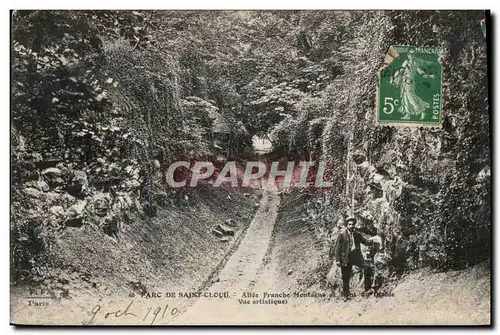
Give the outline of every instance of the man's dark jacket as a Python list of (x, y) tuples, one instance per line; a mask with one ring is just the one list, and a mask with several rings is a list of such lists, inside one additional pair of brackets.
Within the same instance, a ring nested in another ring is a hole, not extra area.
[[(337, 262), (340, 262), (340, 266), (347, 266), (348, 264), (361, 266), (364, 262), (360, 247), (360, 243), (371, 246), (372, 242), (366, 239), (363, 235), (356, 231), (352, 232), (354, 238), (355, 250), (351, 251), (351, 240), (348, 232), (345, 228), (338, 236), (335, 248), (335, 258)], [(351, 259), (348, 257), (351, 256)]]

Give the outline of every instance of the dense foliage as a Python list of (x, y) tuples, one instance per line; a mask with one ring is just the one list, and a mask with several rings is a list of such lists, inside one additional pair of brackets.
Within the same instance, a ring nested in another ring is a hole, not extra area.
[[(251, 154), (251, 136), (269, 136), (277, 156), (325, 160), (329, 167), (327, 174), (334, 182), (334, 188), (311, 205), (310, 214), (319, 234), (328, 240), (333, 240), (338, 219), (353, 213), (375, 223), (394, 239), (386, 245), (394, 258), (404, 250), (406, 263), (452, 267), (475, 263), (490, 257), (490, 187), (489, 124), (486, 67), (486, 41), (480, 28), (484, 12), (279, 11), (13, 11), (12, 16), (12, 87), (11, 100), (12, 232), (13, 264), (17, 277), (29, 276), (57, 231), (73, 225), (99, 224), (105, 233), (118, 239), (119, 222), (126, 222), (133, 211), (154, 215), (159, 196), (176, 197), (174, 192), (163, 195), (164, 167), (175, 160), (212, 158), (220, 154), (241, 158)], [(377, 74), (389, 45), (443, 46), (445, 120), (442, 130), (376, 127), (374, 121)], [(420, 252), (421, 258), (410, 256)]]

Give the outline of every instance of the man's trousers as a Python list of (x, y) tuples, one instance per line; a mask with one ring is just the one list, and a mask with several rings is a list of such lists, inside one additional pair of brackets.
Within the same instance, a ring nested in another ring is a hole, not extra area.
[[(350, 286), (349, 288), (351, 273), (352, 275), (352, 268), (353, 264), (349, 264), (346, 266), (341, 267), (341, 272), (343, 284), (343, 297), (350, 297)], [(364, 285), (365, 291), (371, 290), (373, 279), (373, 269), (365, 263), (359, 265), (355, 264), (357, 266), (363, 269)]]

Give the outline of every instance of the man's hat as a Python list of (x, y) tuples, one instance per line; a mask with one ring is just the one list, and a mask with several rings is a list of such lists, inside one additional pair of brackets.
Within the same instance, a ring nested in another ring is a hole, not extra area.
[(345, 221), (346, 223), (350, 221), (353, 221), (355, 223), (357, 222), (356, 218), (352, 216), (348, 216), (350, 217), (347, 217)]

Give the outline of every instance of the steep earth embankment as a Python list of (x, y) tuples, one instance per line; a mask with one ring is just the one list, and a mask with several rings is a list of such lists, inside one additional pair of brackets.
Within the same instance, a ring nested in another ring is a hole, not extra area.
[[(260, 192), (251, 190), (238, 190), (219, 188), (197, 189), (177, 205), (161, 208), (153, 219), (135, 218), (132, 224), (123, 224), (118, 240), (111, 238), (92, 225), (85, 225), (80, 228), (67, 228), (58, 235), (47, 252), (53, 266), (40, 269), (41, 282), (30, 283), (28, 287), (42, 289), (54, 296), (72, 299), (72, 308), (80, 309), (78, 302), (83, 297), (92, 297), (92, 299), (83, 298), (81, 305), (91, 304), (104, 298), (128, 296), (133, 291), (138, 297), (145, 292), (161, 292), (181, 290), (194, 291), (202, 288), (215, 270), (236, 247), (253, 217)], [(27, 283), (19, 283), (11, 288), (13, 322), (37, 322), (33, 319), (24, 319), (34, 307), (28, 305)], [(229, 220), (234, 221), (234, 236), (216, 236), (212, 229), (219, 224), (223, 224)], [(38, 310), (37, 315), (41, 318), (43, 313)]]

